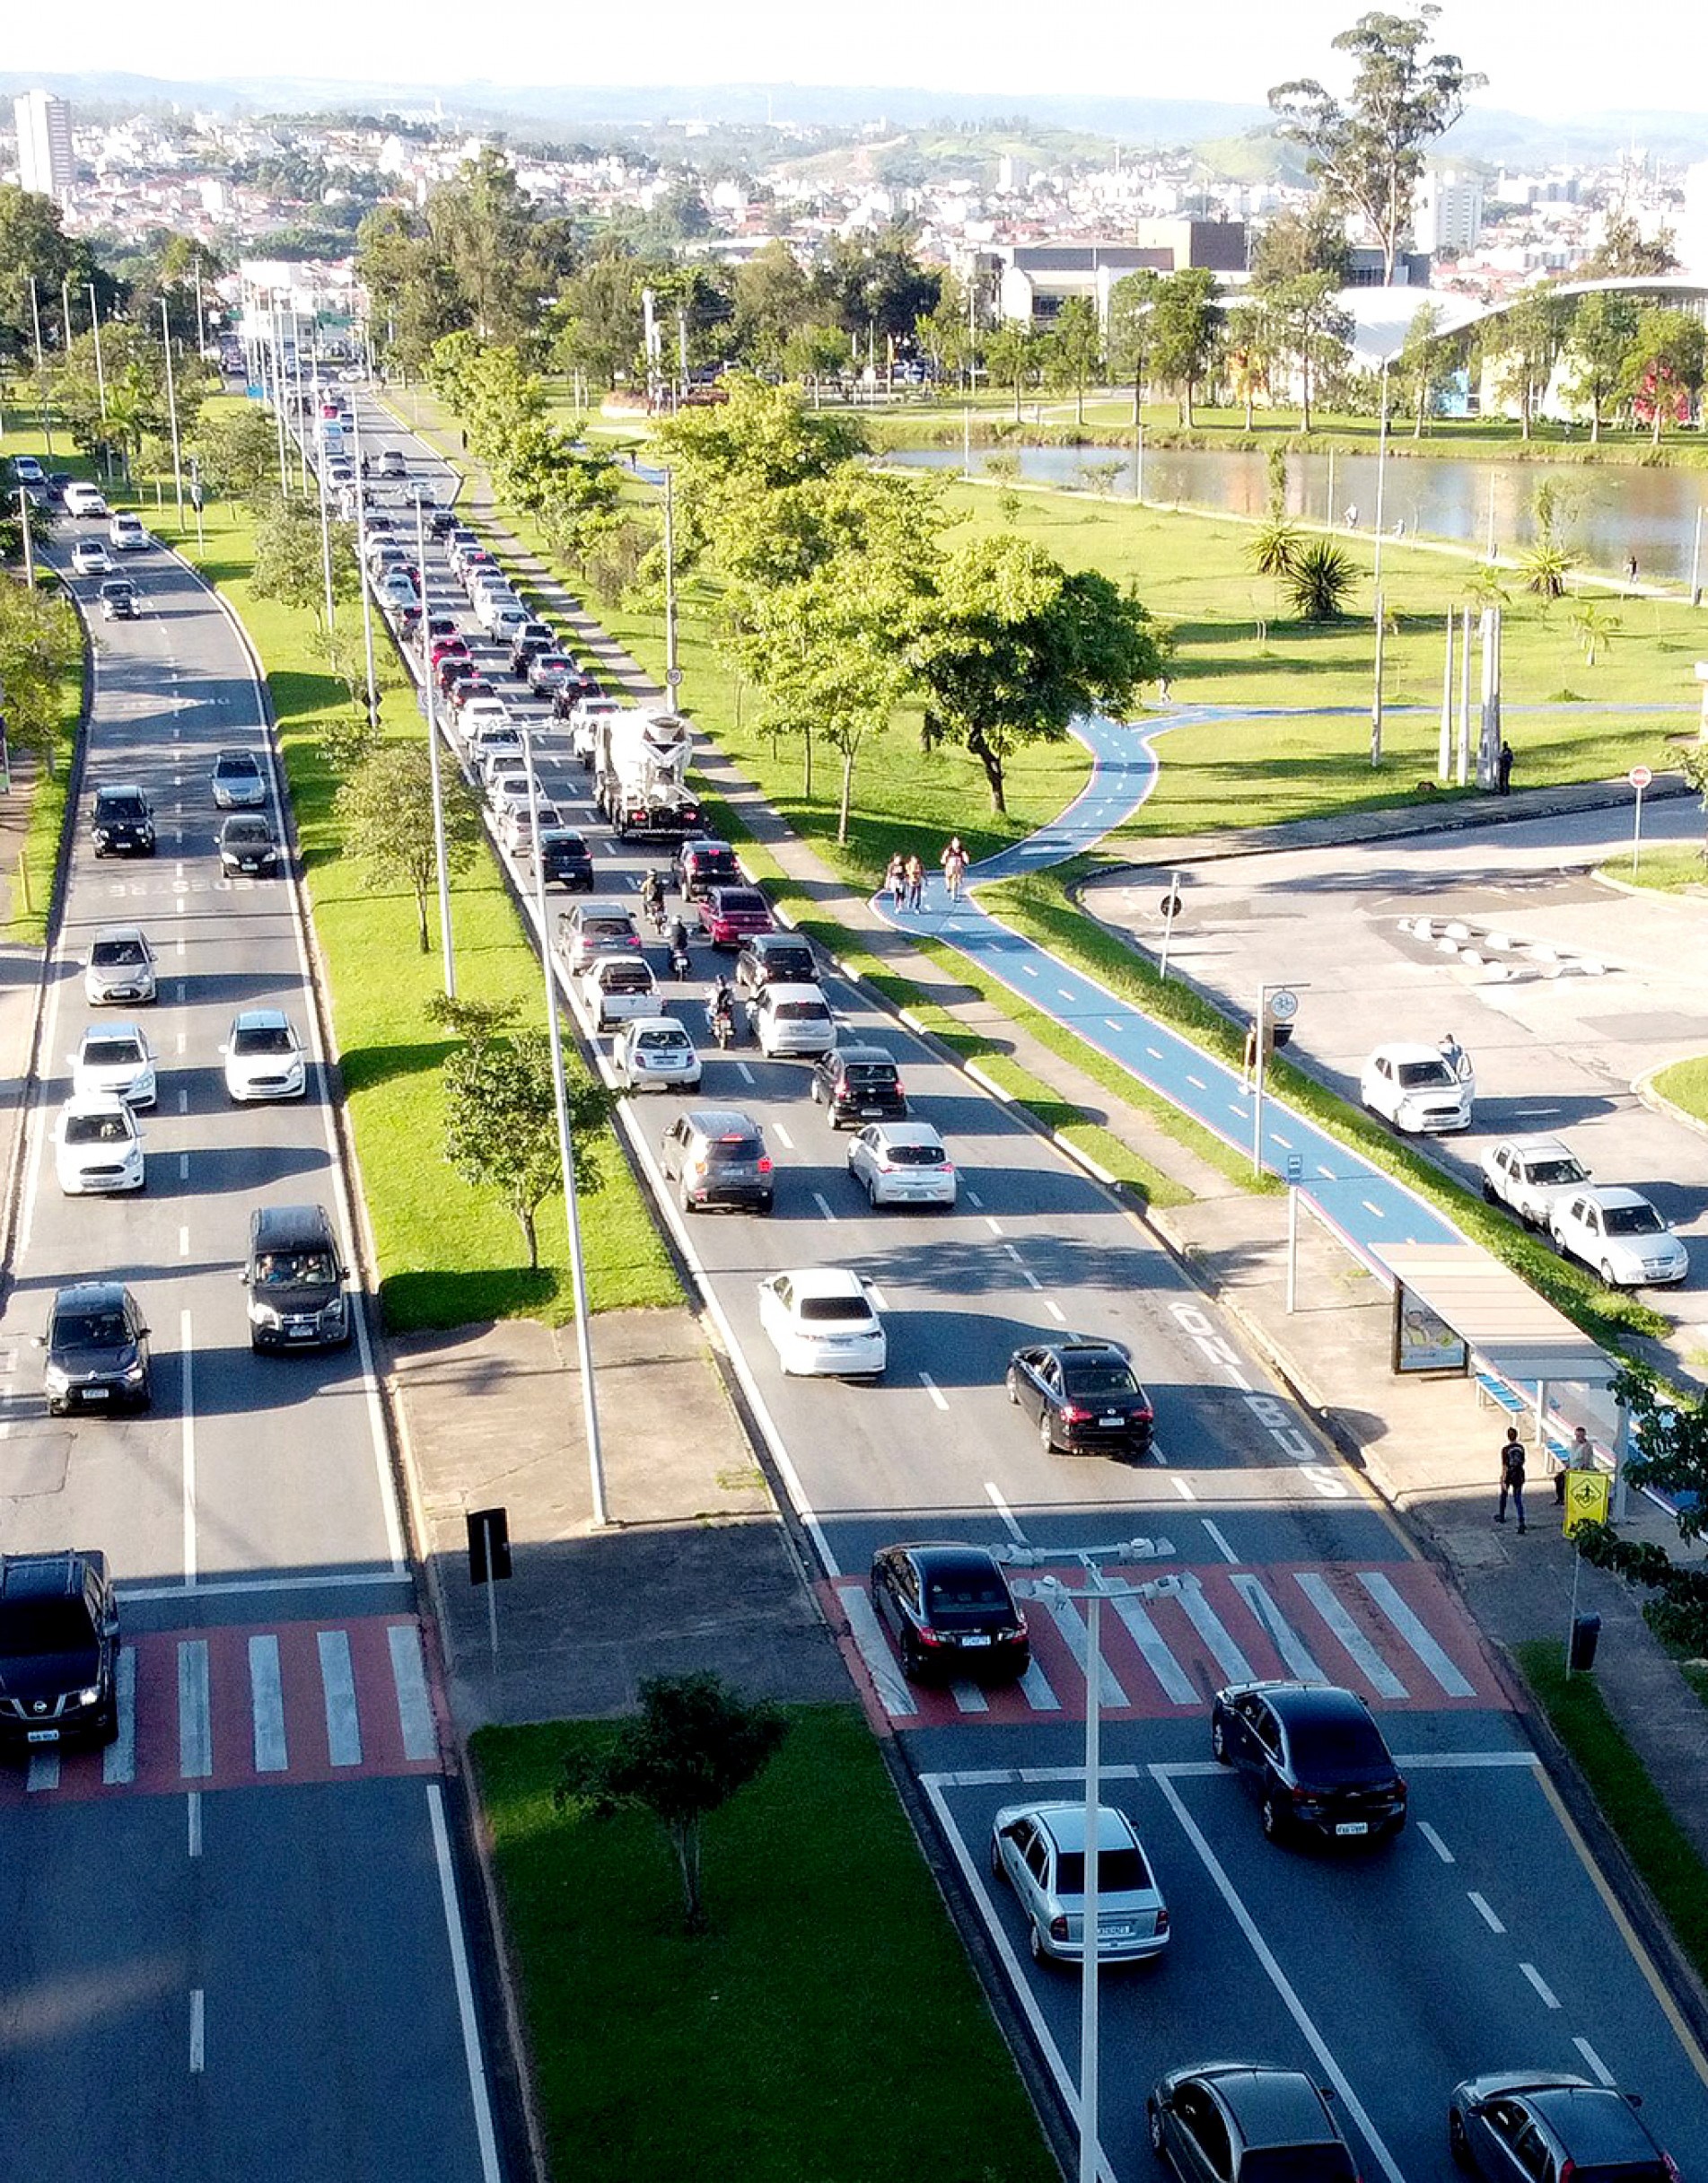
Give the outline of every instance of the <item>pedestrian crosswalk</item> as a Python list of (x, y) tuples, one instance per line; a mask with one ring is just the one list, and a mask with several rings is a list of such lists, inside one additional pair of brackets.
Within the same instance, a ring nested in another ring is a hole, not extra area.
[(0, 1770), (0, 1807), (58, 1798), (83, 1800), (119, 1793), (157, 1793), (283, 1784), (293, 1785), (440, 1770), (440, 1742), (420, 1626), (410, 1618), (370, 1617), (328, 1624), (301, 1622), (260, 1628), (223, 1626), (193, 1633), (144, 1633), (125, 1643), (118, 1661), (118, 1735), (101, 1750), (39, 1746), (22, 1766)]
[[(1214, 1689), (1228, 1682), (1279, 1678), (1345, 1685), (1380, 1708), (1504, 1707), (1509, 1702), (1485, 1657), (1474, 1627), (1455, 1598), (1425, 1564), (1406, 1561), (1367, 1569), (1340, 1565), (1191, 1568), (1172, 1597), (1110, 1599), (1100, 1616), (1098, 1681), (1106, 1719), (1179, 1717), (1206, 1709)], [(987, 1688), (968, 1680), (945, 1687), (909, 1683), (862, 1579), (850, 1577), (827, 1588), (852, 1668), (870, 1708), (888, 1726), (996, 1725), (1082, 1719), (1091, 1661), (1085, 1608), (1065, 1591), (1049, 1586), (1024, 1602), (1033, 1656), (1027, 1676), (1016, 1686)], [(1111, 1573), (1154, 1578), (1155, 1568)], [(1063, 1570), (1062, 1585), (1075, 1586), (1076, 1573)]]

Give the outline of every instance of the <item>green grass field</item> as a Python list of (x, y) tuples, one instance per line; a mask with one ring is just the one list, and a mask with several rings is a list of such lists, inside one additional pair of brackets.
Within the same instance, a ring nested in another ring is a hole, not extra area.
[(1674, 1065), (1658, 1073), (1652, 1082), (1657, 1092), (1708, 1127), (1708, 1057), (1700, 1057)]
[(675, 1863), (661, 1828), (638, 1814), (600, 1822), (552, 1802), (565, 1751), (600, 1746), (613, 1731), (605, 1724), (572, 1723), (478, 1731), (473, 1749), (523, 2003), (550, 2170), (581, 2183), (682, 2183), (682, 2178), (736, 2178), (758, 2183), (1055, 2183), (1056, 2170), (861, 1715), (851, 1707), (794, 1707), (790, 1734), (769, 1769), (707, 1823), (704, 1870), (711, 1932), (684, 1936)]

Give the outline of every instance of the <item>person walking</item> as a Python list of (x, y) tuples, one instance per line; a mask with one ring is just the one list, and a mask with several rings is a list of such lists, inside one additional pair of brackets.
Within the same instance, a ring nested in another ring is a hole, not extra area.
[(1509, 1425), (1500, 1453), (1501, 1468), (1498, 1507), (1494, 1521), (1505, 1524), (1508, 1498), (1511, 1498), (1516, 1516), (1518, 1530), (1521, 1536), (1527, 1530), (1523, 1495), (1526, 1478), (1526, 1453), (1517, 1425)]
[(1596, 1467), (1595, 1451), (1585, 1427), (1581, 1425), (1575, 1428), (1572, 1440), (1567, 1450), (1563, 1461), (1555, 1473), (1554, 1482), (1555, 1505), (1563, 1507), (1565, 1502), (1567, 1473), (1571, 1471), (1592, 1471)]
[(1502, 741), (1497, 759), (1497, 793), (1503, 797), (1510, 794), (1511, 781), (1515, 755), (1509, 741)]
[(907, 892), (907, 907), (912, 910), (922, 909), (924, 876), (923, 864), (916, 853), (907, 858), (905, 869)]
[(947, 895), (951, 904), (959, 899), (968, 860), (959, 836), (951, 838), (942, 853), (940, 860), (943, 871)]
[(904, 907), (907, 887), (906, 865), (900, 853), (897, 852), (890, 857), (886, 870), (884, 885), (890, 897), (892, 908), (898, 912)]

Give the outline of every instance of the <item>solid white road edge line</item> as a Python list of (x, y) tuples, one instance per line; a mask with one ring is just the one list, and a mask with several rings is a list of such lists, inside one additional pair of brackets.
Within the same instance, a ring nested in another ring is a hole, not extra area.
[(180, 1311), (182, 1532), (182, 1554), (185, 1590), (196, 1589), (197, 1571), (196, 1449), (195, 1445), (193, 1355), (191, 1312), (186, 1308)]
[(426, 1802), (438, 1872), (483, 2179), (486, 2183), (502, 2183), (485, 2062), (476, 2013), (464, 1933), (440, 1784), (435, 1782), (425, 1784)]

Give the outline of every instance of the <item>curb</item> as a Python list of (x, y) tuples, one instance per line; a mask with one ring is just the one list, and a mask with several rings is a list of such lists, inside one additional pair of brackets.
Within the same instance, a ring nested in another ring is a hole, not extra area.
[(1654, 1083), (1655, 1077), (1675, 1064), (1662, 1064), (1633, 1080), (1632, 1090), (1641, 1103), (1652, 1111), (1708, 1139), (1708, 1123), (1677, 1105), (1658, 1091)]

